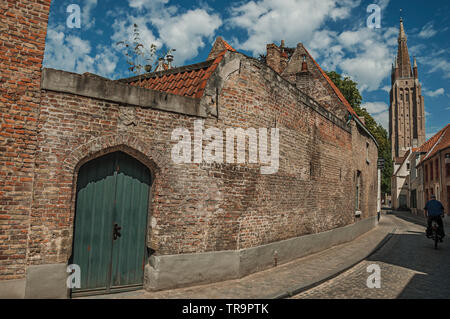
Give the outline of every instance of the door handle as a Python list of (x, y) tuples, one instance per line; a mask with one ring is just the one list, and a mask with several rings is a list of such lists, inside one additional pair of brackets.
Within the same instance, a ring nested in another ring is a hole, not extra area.
[(113, 239), (115, 240), (119, 239), (117, 238), (122, 236), (121, 235), (120, 231), (122, 228), (116, 223), (114, 224), (113, 233)]

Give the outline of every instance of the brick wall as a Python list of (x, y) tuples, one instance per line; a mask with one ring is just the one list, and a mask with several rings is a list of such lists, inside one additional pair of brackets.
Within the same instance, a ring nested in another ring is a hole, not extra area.
[[(360, 209), (362, 213), (361, 218), (366, 218), (374, 215), (374, 212), (377, 212), (377, 203), (376, 201), (378, 189), (377, 161), (378, 157), (378, 150), (376, 145), (370, 137), (359, 127), (353, 121), (352, 128), (353, 162), (354, 178), (355, 180), (357, 171), (361, 171), (361, 181), (362, 187), (360, 193)], [(354, 208), (356, 205), (356, 198), (352, 203)], [(356, 194), (355, 188), (352, 193)]]
[[(66, 262), (71, 253), (77, 171), (83, 163), (108, 152), (120, 150), (130, 154), (149, 166), (155, 176), (151, 199), (151, 217), (149, 221), (148, 245), (160, 254), (170, 254), (246, 248), (305, 234), (320, 232), (354, 222), (354, 167), (349, 164), (355, 161), (367, 175), (372, 171), (362, 164), (361, 148), (368, 138), (352, 129), (352, 135), (332, 115), (316, 105), (309, 105), (309, 99), (270, 69), (253, 59), (234, 53), (241, 61), (238, 71), (218, 81), (209, 81), (208, 87), (221, 86), (218, 118), (210, 117), (205, 120), (205, 128), (216, 127), (224, 131), (228, 127), (280, 128), (280, 168), (275, 175), (262, 175), (257, 164), (174, 164), (169, 156), (173, 145), (170, 139), (173, 129), (180, 127), (189, 128), (192, 134), (195, 117), (116, 103), (71, 94), (40, 90), (39, 85), (50, 0), (30, 1), (3, 1), (0, 10), (3, 18), (0, 22), (1, 111), (0, 148), (0, 279), (22, 278), (27, 264)], [(363, 177), (363, 191), (366, 195), (365, 216), (375, 215), (376, 198), (371, 177)], [(371, 161), (376, 163), (375, 151), (371, 150)]]
[(50, 0), (23, 0), (19, 1), (3, 0), (0, 4), (0, 120), (0, 279), (14, 279), (23, 277), (25, 272), (26, 250), (32, 194), (34, 159), (36, 148), (36, 137), (38, 113), (40, 98), (40, 71), (44, 53), (47, 22), (50, 5)]
[[(230, 127), (280, 128), (280, 163), (278, 173), (271, 175), (261, 175), (259, 164), (174, 164), (170, 156), (172, 147), (171, 136), (173, 129), (180, 127), (188, 128), (193, 136), (194, 117), (115, 103), (69, 94), (43, 90), (40, 116), (31, 232), (32, 236), (29, 246), (29, 259), (32, 264), (59, 262), (66, 262), (71, 252), (77, 170), (81, 164), (106, 152), (117, 150), (128, 152), (149, 166), (155, 175), (151, 198), (151, 216), (149, 222), (148, 245), (160, 254), (170, 254), (242, 249), (307, 234), (321, 232), (354, 222), (354, 169), (351, 164), (354, 149), (351, 144), (365, 143), (367, 139), (356, 131), (352, 134), (339, 121), (335, 123), (303, 102), (305, 96), (292, 85), (256, 60), (234, 53), (228, 53), (225, 64), (231, 59), (240, 59), (239, 72), (234, 72), (221, 82), (214, 78), (209, 81), (206, 90), (216, 87), (217, 83), (222, 83), (219, 99), (219, 116), (204, 119), (204, 128), (216, 127), (223, 131)], [(365, 196), (364, 217), (376, 214), (376, 194), (371, 177), (364, 177), (364, 192)], [(376, 163), (376, 147), (371, 152), (372, 168)], [(367, 174), (371, 174), (364, 165), (360, 168)]]

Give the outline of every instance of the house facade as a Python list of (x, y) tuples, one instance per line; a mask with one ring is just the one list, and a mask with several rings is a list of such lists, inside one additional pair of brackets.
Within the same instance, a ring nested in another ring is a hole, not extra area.
[(450, 124), (449, 124), (431, 138), (431, 142), (429, 146), (429, 150), (425, 153), (425, 152), (418, 165), (422, 171), (424, 176), (424, 181), (423, 185), (424, 191), (424, 202), (430, 199), (431, 195), (435, 195), (437, 200), (441, 201), (448, 215), (450, 211), (450, 132)]
[(442, 202), (447, 213), (449, 212), (449, 197), (450, 153), (449, 149), (450, 145), (450, 125), (447, 125), (418, 148), (413, 148), (406, 153), (405, 157), (393, 177), (393, 183), (397, 184), (397, 198), (403, 196), (402, 202), (405, 205), (400, 205), (399, 201), (395, 201), (394, 209), (404, 208), (409, 209), (416, 215), (423, 216), (424, 212), (423, 208), (432, 195), (436, 195), (437, 199)]

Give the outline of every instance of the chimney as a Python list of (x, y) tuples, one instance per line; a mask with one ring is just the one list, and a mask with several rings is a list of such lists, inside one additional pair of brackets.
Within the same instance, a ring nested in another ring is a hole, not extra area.
[(169, 69), (173, 68), (172, 64), (173, 60), (173, 55), (170, 53), (166, 55), (166, 59), (168, 63), (168, 69)]
[(158, 65), (155, 71), (155, 72), (164, 71), (164, 58), (159, 58), (158, 63)]
[(279, 47), (274, 44), (268, 44), (267, 47), (267, 51), (266, 64), (278, 73), (281, 73), (281, 69), (280, 65), (281, 59), (281, 51)]
[[(314, 87), (315, 85), (313, 76), (311, 72), (309, 71), (307, 61), (307, 56), (306, 51), (302, 44), (299, 43), (297, 46), (297, 50), (304, 53), (301, 54), (301, 69), (296, 73), (296, 84), (297, 88), (307, 94), (313, 96), (312, 92), (314, 91)], [(299, 68), (300, 67), (297, 63), (297, 68)]]
[(308, 72), (308, 68), (306, 60), (306, 54), (303, 54), (302, 57), (302, 63), (301, 72)]

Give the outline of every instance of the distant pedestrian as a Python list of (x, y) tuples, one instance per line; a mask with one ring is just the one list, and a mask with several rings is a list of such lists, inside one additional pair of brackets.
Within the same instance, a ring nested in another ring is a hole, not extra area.
[(431, 195), (431, 199), (427, 202), (424, 208), (425, 213), (425, 217), (429, 220), (427, 220), (428, 225), (426, 232), (427, 237), (431, 237), (431, 226), (434, 219), (437, 222), (438, 226), (438, 233), (440, 233), (441, 239), (445, 236), (444, 228), (442, 219), (444, 216), (444, 208), (441, 202), (437, 200), (435, 195)]

